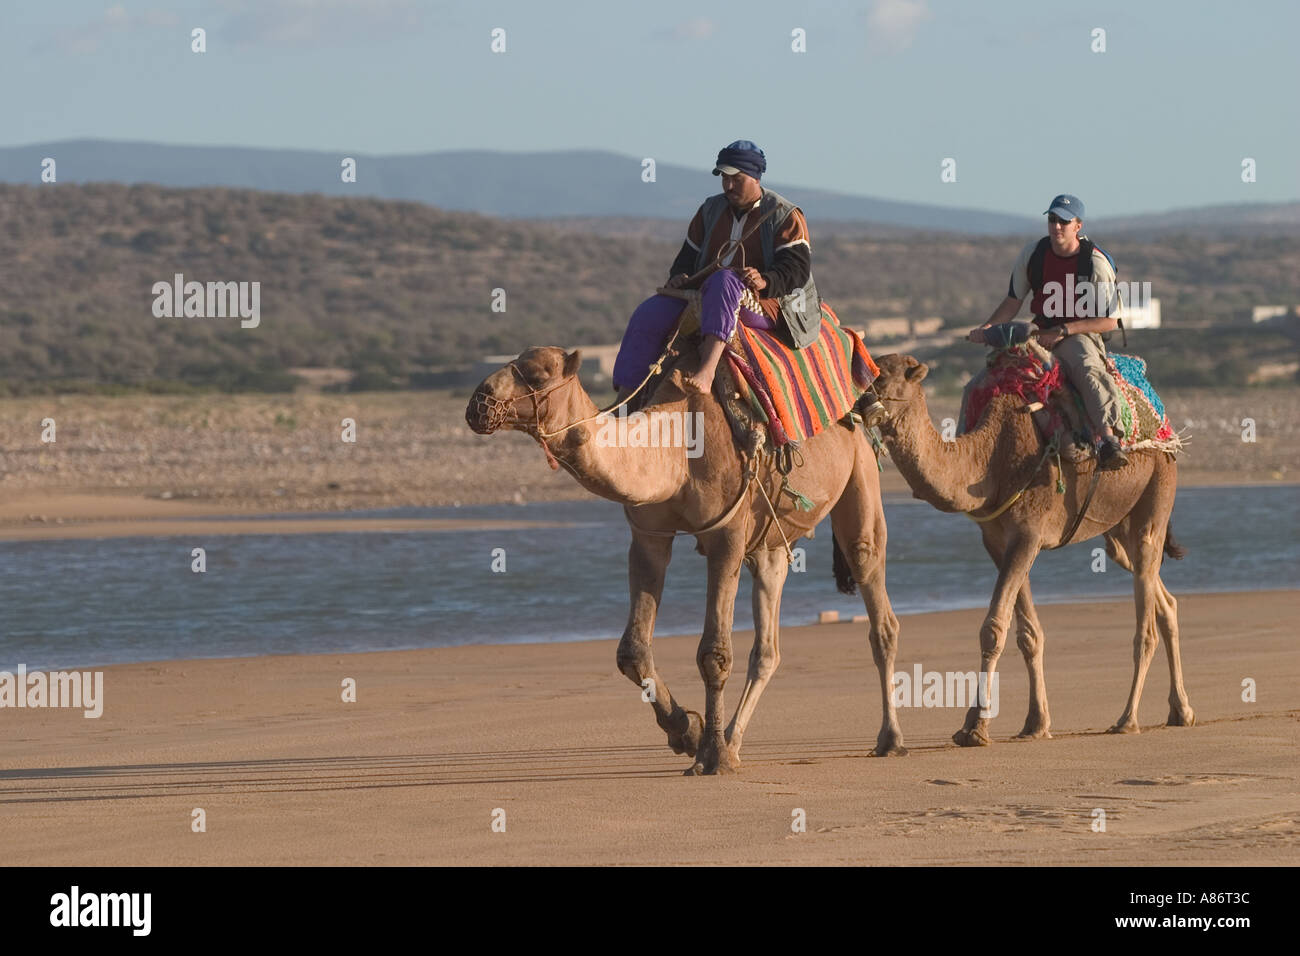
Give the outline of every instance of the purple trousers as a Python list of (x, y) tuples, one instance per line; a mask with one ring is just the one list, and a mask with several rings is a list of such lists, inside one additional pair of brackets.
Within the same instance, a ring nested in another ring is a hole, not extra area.
[[(686, 301), (675, 297), (657, 294), (643, 301), (631, 316), (615, 362), (613, 380), (616, 387), (634, 388), (644, 380), (651, 364), (661, 353), (674, 326), (686, 306)], [(774, 323), (762, 312), (756, 313), (742, 306), (741, 301), (746, 287), (738, 274), (728, 269), (720, 269), (705, 280), (701, 290), (701, 333), (726, 341), (732, 336), (738, 321), (749, 327), (767, 330), (774, 327)]]

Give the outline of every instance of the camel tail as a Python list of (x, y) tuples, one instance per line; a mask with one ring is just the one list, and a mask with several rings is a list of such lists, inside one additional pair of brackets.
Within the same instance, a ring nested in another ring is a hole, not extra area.
[(1172, 530), (1172, 521), (1167, 526), (1164, 548), (1164, 552), (1170, 557), (1176, 560), (1181, 560), (1187, 553), (1186, 548), (1182, 547), (1174, 538)]
[(852, 575), (849, 564), (840, 547), (837, 539), (833, 535), (832, 539), (833, 553), (833, 570), (838, 590), (842, 593), (851, 595), (857, 592), (857, 586)]

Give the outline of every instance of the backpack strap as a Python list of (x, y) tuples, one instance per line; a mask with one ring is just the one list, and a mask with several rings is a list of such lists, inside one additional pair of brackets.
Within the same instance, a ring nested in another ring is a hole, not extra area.
[(1030, 257), (1028, 264), (1028, 273), (1031, 290), (1035, 293), (1041, 292), (1043, 285), (1044, 261), (1050, 241), (1049, 237), (1044, 236), (1038, 243)]
[(1093, 275), (1093, 264), (1092, 255), (1096, 245), (1089, 239), (1083, 236), (1080, 240), (1080, 247), (1077, 255), (1075, 272), (1076, 276), (1076, 283), (1091, 282)]

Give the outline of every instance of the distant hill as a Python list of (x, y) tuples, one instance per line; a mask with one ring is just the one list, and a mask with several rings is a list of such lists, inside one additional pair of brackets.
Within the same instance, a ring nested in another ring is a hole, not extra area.
[[(284, 193), (306, 193), (416, 201), (448, 210), (476, 212), (505, 218), (628, 217), (688, 219), (705, 196), (720, 191), (719, 180), (703, 162), (696, 168), (658, 162), (655, 183), (641, 182), (641, 158), (596, 151), (509, 153), (489, 151), (452, 151), (403, 156), (371, 156), (360, 153), (166, 145), (138, 142), (75, 140), (0, 149), (0, 183), (37, 184), (43, 157), (56, 159), (59, 183), (148, 183), (177, 187), (233, 187)], [(839, 221), (988, 234), (1013, 234), (1037, 227), (1037, 220), (997, 213), (891, 201), (785, 185), (775, 176), (769, 186), (797, 200), (813, 221)], [(357, 183), (346, 184), (340, 181), (340, 161), (346, 155), (358, 160)]]
[(1140, 234), (1157, 235), (1173, 232), (1204, 232), (1222, 235), (1271, 235), (1300, 233), (1300, 202), (1274, 204), (1242, 204), (1207, 206), (1132, 217), (1122, 217), (1106, 220), (1105, 227), (1108, 234)]
[[(209, 188), (59, 184), (0, 187), (6, 227), (0, 231), (0, 394), (122, 387), (273, 390), (293, 387), (292, 368), (350, 368), (359, 387), (402, 387), (436, 384), (488, 353), (514, 353), (535, 344), (602, 344), (618, 342), (634, 307), (663, 279), (680, 243), (673, 228), (658, 237), (612, 235), (437, 209), (417, 203)], [(819, 288), (849, 325), (887, 316), (939, 316), (956, 328), (982, 322), (1002, 298), (1009, 268), (1026, 237), (982, 237), (913, 233), (894, 236), (814, 235), (813, 258)], [(1192, 234), (1154, 242), (1117, 238), (1106, 246), (1120, 263), (1121, 279), (1153, 282), (1182, 370), (1191, 382), (1211, 380), (1224, 355), (1191, 330), (1194, 325), (1233, 323), (1254, 304), (1300, 304), (1300, 236), (1218, 239)], [(197, 282), (260, 282), (261, 325), (242, 329), (237, 318), (155, 317), (153, 286), (178, 274)], [(1251, 328), (1248, 323), (1217, 339), (1244, 355), (1293, 356), (1297, 345), (1285, 329)], [(506, 292), (506, 312), (491, 310), (494, 288)], [(968, 353), (971, 371), (982, 358), (976, 349)]]
[[(641, 182), (641, 158), (600, 151), (516, 153), (483, 150), (451, 151), (399, 156), (372, 156), (360, 153), (226, 147), (186, 146), (95, 140), (70, 140), (0, 149), (0, 183), (36, 184), (44, 156), (56, 159), (59, 183), (147, 183), (177, 187), (220, 187), (415, 201), (447, 210), (474, 212), (503, 218), (587, 221), (597, 233), (607, 231), (599, 220), (668, 220), (680, 224), (694, 212), (702, 198), (720, 190), (705, 161), (695, 168), (658, 162), (655, 183)], [(777, 175), (768, 185), (800, 203), (820, 235), (892, 235), (911, 230), (992, 235), (1017, 235), (1042, 229), (1042, 216), (1023, 216), (856, 196), (784, 184)], [(1214, 206), (1097, 221), (1100, 233), (1156, 234), (1192, 230), (1239, 234), (1300, 234), (1300, 202)], [(341, 183), (340, 162), (345, 155), (358, 160), (357, 183)]]

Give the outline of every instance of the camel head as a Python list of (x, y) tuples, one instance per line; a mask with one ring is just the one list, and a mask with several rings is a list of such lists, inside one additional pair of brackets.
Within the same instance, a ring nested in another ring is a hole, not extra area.
[(923, 403), (924, 399), (921, 383), (928, 373), (930, 367), (911, 356), (892, 353), (878, 357), (877, 362), (880, 373), (874, 384), (876, 392), (892, 416), (882, 427), (882, 431), (896, 420), (903, 406), (919, 401)]
[(578, 350), (568, 353), (557, 347), (532, 347), (520, 354), (517, 358), (489, 376), (476, 388), (467, 405), (465, 417), (470, 429), (479, 434), (490, 434), (503, 427), (528, 432), (535, 431), (546, 414), (551, 394), (577, 381), (576, 377), (581, 364), (581, 354)]

